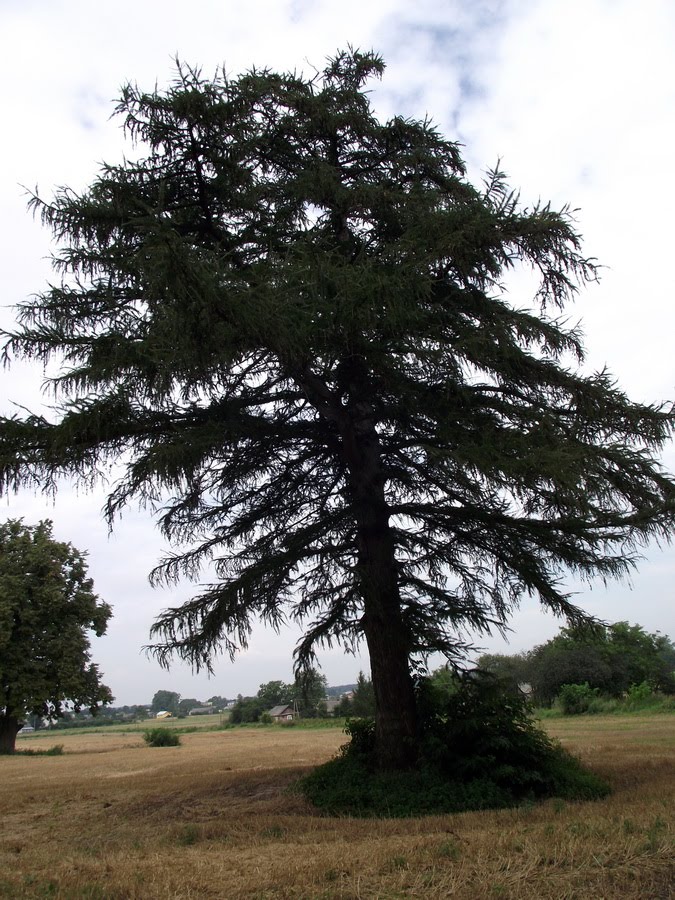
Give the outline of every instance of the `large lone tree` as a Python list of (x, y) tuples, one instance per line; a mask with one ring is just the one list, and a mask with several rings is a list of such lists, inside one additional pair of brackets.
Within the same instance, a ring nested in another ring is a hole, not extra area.
[[(411, 664), (433, 650), (456, 655), (462, 630), (500, 628), (525, 593), (574, 623), (584, 617), (565, 591), (562, 574), (621, 576), (632, 566), (638, 545), (672, 528), (674, 483), (654, 459), (674, 425), (671, 410), (629, 402), (607, 373), (583, 374), (581, 337), (560, 318), (563, 305), (597, 270), (583, 255), (570, 213), (543, 205), (524, 210), (497, 170), (478, 189), (468, 182), (457, 145), (443, 138), (427, 120), (376, 119), (364, 84), (385, 68), (376, 54), (349, 51), (312, 77), (256, 70), (235, 79), (220, 71), (212, 80), (180, 64), (174, 84), (162, 93), (126, 87), (117, 110), (137, 148), (136, 158), (106, 166), (86, 193), (60, 189), (52, 199), (31, 202), (62, 246), (54, 261), (59, 278), (45, 293), (21, 305), (17, 332), (5, 336), (7, 357), (63, 361), (51, 383), (61, 401), (50, 416), (18, 415), (0, 422), (0, 487), (51, 486), (64, 474), (88, 483), (118, 461), (124, 468), (106, 503), (110, 520), (131, 500), (151, 506), (175, 551), (154, 572), (156, 579), (195, 578), (210, 561), (217, 576), (190, 601), (161, 615), (153, 629), (160, 661), (176, 654), (201, 667), (220, 648), (232, 654), (246, 643), (256, 616), (277, 627), (290, 615), (306, 626), (295, 656), (299, 667), (312, 665), (316, 644), (367, 641), (377, 706), (376, 737), (381, 765), (403, 767), (415, 758), (416, 710)], [(518, 264), (540, 276), (536, 298), (507, 297), (501, 280)]]
[(25, 525), (19, 519), (0, 524), (0, 753), (14, 753), (17, 732), (28, 715), (58, 718), (70, 707), (78, 711), (84, 706), (94, 712), (103, 704), (113, 701), (109, 688), (102, 684), (97, 666), (91, 662), (89, 630), (100, 636), (105, 632), (111, 609), (94, 594), (84, 556), (70, 544), (57, 541), (52, 537), (52, 523), (46, 520), (33, 527)]

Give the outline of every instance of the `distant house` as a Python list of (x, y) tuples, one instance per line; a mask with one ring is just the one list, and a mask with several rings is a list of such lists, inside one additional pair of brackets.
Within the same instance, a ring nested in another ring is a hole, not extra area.
[(172, 717), (172, 712), (163, 710), (156, 713), (156, 719), (167, 719)]
[(342, 700), (331, 698), (329, 698), (324, 701), (323, 702), (326, 708), (326, 712), (330, 715), (334, 714), (336, 709)]
[(297, 713), (294, 709), (292, 705), (280, 705), (274, 707), (267, 712), (274, 722), (279, 723), (286, 721), (290, 721), (298, 717)]
[(205, 706), (203, 707), (196, 707), (189, 710), (188, 716), (205, 715), (210, 715), (215, 713), (215, 710), (213, 706)]

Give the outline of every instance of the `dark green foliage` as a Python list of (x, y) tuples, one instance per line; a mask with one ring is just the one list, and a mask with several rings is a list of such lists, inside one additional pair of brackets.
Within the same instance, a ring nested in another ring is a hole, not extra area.
[(672, 667), (672, 642), (664, 635), (647, 633), (640, 626), (619, 622), (606, 627), (599, 625), (564, 629), (553, 639), (533, 650), (528, 657), (528, 673), (537, 703), (549, 705), (560, 695), (563, 685), (581, 685), (585, 683), (598, 694), (610, 697), (621, 698), (633, 685), (647, 682), (653, 690), (665, 693), (675, 693), (675, 672)]
[(582, 684), (568, 684), (562, 685), (558, 694), (557, 700), (564, 714), (569, 715), (578, 715), (588, 711), (593, 701), (598, 696), (598, 689), (589, 687), (588, 681)]
[(371, 680), (364, 676), (363, 672), (359, 672), (357, 683), (353, 690), (353, 697), (343, 697), (335, 710), (334, 715), (342, 717), (374, 717), (376, 713), (376, 706), (375, 695), (373, 685)]
[(288, 704), (292, 702), (293, 690), (292, 686), (281, 681), (277, 680), (261, 684), (257, 694), (257, 698), (265, 709), (269, 709), (282, 704)]
[(78, 712), (84, 707), (94, 715), (101, 706), (111, 702), (113, 698), (109, 688), (102, 684), (97, 666), (90, 661), (90, 630), (99, 636), (105, 633), (112, 609), (93, 592), (93, 581), (88, 577), (85, 556), (69, 544), (53, 540), (51, 521), (44, 521), (35, 526), (25, 526), (21, 520), (11, 520), (0, 525), (0, 752), (13, 752), (17, 731), (30, 715), (53, 719), (64, 716), (69, 708)]
[(615, 695), (626, 692), (633, 686), (646, 681), (652, 689), (667, 693), (675, 693), (675, 645), (667, 636), (657, 633), (647, 633), (640, 626), (631, 625), (627, 622), (619, 622), (609, 627), (608, 635), (609, 655), (614, 671), (612, 688)]
[(530, 661), (526, 653), (512, 655), (500, 654), (485, 654), (480, 656), (476, 663), (477, 668), (493, 674), (514, 691), (519, 690), (521, 685), (530, 683)]
[(421, 729), (416, 765), (408, 771), (386, 772), (377, 770), (374, 722), (367, 719), (350, 720), (345, 729), (351, 740), (336, 758), (315, 770), (301, 782), (300, 789), (318, 807), (332, 814), (406, 816), (514, 806), (526, 800), (555, 796), (572, 800), (593, 800), (608, 794), (608, 786), (549, 738), (533, 721), (528, 705), (522, 697), (504, 687), (498, 679), (475, 672), (456, 680), (451, 691), (434, 679), (422, 679), (418, 685), (419, 720)]
[(180, 694), (176, 692), (165, 690), (158, 690), (153, 697), (151, 705), (151, 711), (156, 714), (161, 711), (167, 711), (176, 716), (179, 712)]
[(450, 778), (465, 781), (488, 778), (517, 797), (554, 795), (569, 790), (564, 781), (565, 755), (534, 722), (527, 699), (506, 688), (496, 678), (474, 671), (458, 678), (458, 689), (446, 693), (428, 680), (422, 680), (418, 692), (421, 728), (421, 747), (424, 761)]
[(543, 705), (549, 705), (555, 700), (564, 684), (573, 684), (586, 683), (600, 690), (604, 693), (609, 693), (612, 681), (612, 671), (611, 666), (599, 647), (591, 641), (565, 640), (564, 633), (541, 647), (535, 648), (531, 655), (531, 681), (536, 702)]
[(143, 738), (146, 744), (153, 747), (171, 747), (180, 745), (180, 736), (175, 730), (167, 728), (158, 727), (144, 731)]
[(341, 749), (341, 755), (371, 756), (375, 751), (375, 725), (374, 718), (357, 718), (355, 719), (347, 719), (344, 730), (350, 739), (348, 744), (344, 745)]
[(624, 715), (632, 713), (663, 713), (667, 714), (675, 712), (675, 695), (654, 691), (646, 681), (633, 686), (620, 698), (599, 695), (597, 690), (585, 685), (569, 685), (563, 686), (553, 707), (539, 709), (539, 715), (544, 718), (553, 717), (557, 715), (577, 715), (581, 714), (596, 715)]
[(296, 677), (293, 688), (293, 699), (296, 703), (301, 718), (315, 718), (319, 714), (320, 706), (326, 698), (327, 681), (326, 677), (320, 674), (316, 668), (309, 666), (299, 671)]
[(195, 698), (181, 698), (178, 704), (178, 716), (187, 716), (192, 709), (202, 707), (203, 705), (200, 701)]
[[(464, 651), (457, 629), (500, 630), (525, 593), (574, 623), (584, 618), (565, 589), (562, 573), (619, 578), (631, 570), (643, 542), (672, 532), (675, 486), (654, 458), (672, 433), (671, 409), (631, 403), (606, 372), (584, 374), (580, 333), (566, 326), (562, 310), (578, 288), (596, 277), (596, 265), (583, 255), (571, 212), (542, 204), (526, 209), (496, 170), (479, 187), (468, 183), (458, 145), (442, 137), (428, 120), (375, 119), (367, 82), (385, 70), (377, 54), (344, 51), (312, 77), (255, 70), (233, 79), (220, 72), (211, 81), (184, 65), (163, 93), (126, 86), (117, 110), (139, 154), (104, 168), (85, 193), (60, 189), (54, 198), (31, 203), (58, 241), (56, 284), (20, 306), (18, 328), (6, 336), (5, 357), (64, 361), (52, 380), (57, 407), (46, 416), (22, 413), (0, 420), (0, 492), (34, 486), (50, 490), (62, 475), (89, 485), (122, 460), (124, 469), (107, 500), (110, 521), (131, 501), (151, 507), (175, 549), (154, 573), (155, 580), (198, 579), (203, 566), (215, 570), (198, 596), (158, 617), (153, 633), (160, 662), (176, 654), (200, 668), (220, 649), (236, 654), (258, 619), (277, 628), (288, 616), (305, 624), (296, 660), (300, 669), (312, 665), (317, 644), (368, 642), (382, 765), (406, 765), (417, 732), (411, 661), (436, 650), (456, 659)], [(512, 268), (523, 265), (540, 278), (536, 296), (507, 296), (502, 286)]]
[(658, 659), (663, 666), (665, 670), (675, 676), (675, 643), (667, 636), (657, 632), (651, 635), (656, 649)]
[(258, 722), (263, 712), (267, 711), (267, 707), (262, 701), (257, 698), (245, 698), (240, 696), (230, 711), (230, 723), (235, 724), (253, 723)]
[(464, 784), (447, 780), (434, 771), (425, 769), (394, 771), (380, 771), (373, 762), (357, 756), (347, 756), (334, 759), (319, 767), (302, 781), (300, 788), (303, 794), (318, 808), (330, 815), (397, 817), (428, 815), (469, 810), (507, 807), (513, 804), (513, 798), (489, 781)]
[(308, 667), (298, 674), (294, 682), (290, 684), (277, 680), (261, 684), (255, 698), (239, 698), (231, 713), (231, 721), (236, 724), (259, 721), (263, 713), (278, 705), (290, 705), (296, 707), (301, 718), (313, 718), (317, 716), (320, 703), (325, 699), (326, 685), (326, 678), (313, 667)]

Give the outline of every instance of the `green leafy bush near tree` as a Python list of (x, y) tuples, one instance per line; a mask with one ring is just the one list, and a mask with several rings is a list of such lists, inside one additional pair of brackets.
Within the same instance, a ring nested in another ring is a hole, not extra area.
[(609, 787), (535, 725), (526, 699), (505, 688), (497, 678), (474, 672), (454, 680), (452, 690), (435, 678), (424, 678), (416, 684), (420, 729), (416, 764), (406, 771), (384, 771), (377, 768), (374, 725), (371, 719), (349, 720), (345, 729), (351, 740), (332, 761), (316, 769), (300, 783), (300, 789), (314, 805), (330, 813), (363, 816), (408, 816), (516, 806), (523, 802), (553, 796), (573, 800), (592, 800), (607, 795)]

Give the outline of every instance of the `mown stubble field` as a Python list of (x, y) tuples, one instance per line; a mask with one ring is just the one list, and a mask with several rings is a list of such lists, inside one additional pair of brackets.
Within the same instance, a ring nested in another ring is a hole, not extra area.
[(321, 817), (289, 788), (300, 773), (330, 757), (345, 738), (339, 729), (270, 728), (188, 733), (177, 748), (146, 748), (139, 732), (63, 733), (23, 739), (18, 746), (36, 749), (64, 743), (64, 755), (0, 757), (0, 898), (144, 898), (398, 898), (492, 898), (578, 900), (675, 898), (675, 715), (550, 720), (545, 727), (612, 783), (615, 793), (602, 802), (572, 804), (554, 800), (513, 810), (399, 820), (362, 820)]

